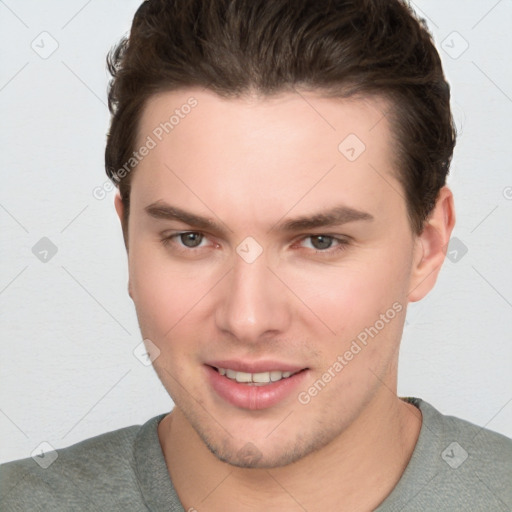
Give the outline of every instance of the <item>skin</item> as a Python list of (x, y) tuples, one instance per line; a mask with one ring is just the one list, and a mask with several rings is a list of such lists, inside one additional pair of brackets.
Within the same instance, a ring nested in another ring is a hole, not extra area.
[[(211, 511), (280, 510), (373, 510), (394, 489), (410, 458), (421, 428), (421, 412), (397, 397), (397, 361), (407, 304), (422, 299), (435, 284), (455, 220), (452, 192), (444, 186), (420, 237), (411, 232), (403, 190), (394, 176), (394, 140), (384, 113), (390, 106), (376, 98), (342, 100), (322, 97), (318, 92), (286, 93), (270, 98), (223, 99), (208, 90), (190, 89), (159, 94), (148, 101), (139, 126), (140, 143), (192, 95), (199, 103), (140, 163), (133, 175), (129, 220), (118, 195), (114, 203), (123, 226), (129, 261), (129, 292), (135, 304), (141, 333), (161, 351), (152, 364), (176, 406), (159, 425), (158, 434), (169, 472), (185, 510)], [(219, 397), (205, 379), (204, 362), (217, 359), (276, 360), (309, 369), (302, 386), (276, 405), (259, 411), (236, 407)], [(333, 379), (306, 404), (300, 403), (296, 392), (307, 390), (349, 349), (352, 341), (396, 303), (403, 307)], [(290, 233), (280, 228), (280, 221), (320, 213), (341, 204), (370, 214), (374, 218)], [(225, 230), (205, 229), (179, 221), (152, 218), (144, 209), (159, 200), (218, 223)], [(356, 160), (350, 163), (337, 147), (352, 132), (367, 146)], [(254, 238), (264, 252), (249, 264), (235, 250), (248, 235)], [(166, 246), (161, 239), (184, 232), (203, 233), (199, 248), (191, 249), (176, 235)], [(327, 238), (329, 247), (319, 246), (319, 234), (349, 241), (344, 245)], [(257, 456), (247, 458), (247, 442)]]

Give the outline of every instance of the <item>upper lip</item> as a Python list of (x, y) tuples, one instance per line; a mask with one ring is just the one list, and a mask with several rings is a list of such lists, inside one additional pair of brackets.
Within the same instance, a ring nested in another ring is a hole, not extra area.
[(293, 364), (271, 360), (252, 361), (232, 360), (218, 360), (216, 361), (210, 361), (206, 363), (209, 366), (217, 368), (230, 369), (238, 372), (255, 373), (259, 373), (271, 371), (284, 371), (295, 373), (304, 369), (306, 367), (298, 366)]

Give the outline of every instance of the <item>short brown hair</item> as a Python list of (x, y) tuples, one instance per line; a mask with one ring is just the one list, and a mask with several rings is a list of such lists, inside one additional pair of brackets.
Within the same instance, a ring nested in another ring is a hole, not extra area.
[(239, 97), (252, 92), (266, 96), (297, 89), (316, 90), (330, 96), (376, 95), (388, 99), (392, 107), (388, 115), (398, 147), (397, 177), (403, 186), (412, 232), (420, 234), (448, 174), (456, 136), (450, 108), (450, 89), (445, 79), (440, 58), (424, 22), (401, 0), (145, 0), (134, 16), (129, 38), (124, 37), (106, 58), (111, 77), (108, 96), (111, 122), (105, 153), (106, 174), (117, 184), (128, 215), (131, 173), (123, 173), (121, 181), (115, 173), (132, 157), (142, 111), (149, 97), (158, 92), (194, 87), (205, 87), (224, 97)]

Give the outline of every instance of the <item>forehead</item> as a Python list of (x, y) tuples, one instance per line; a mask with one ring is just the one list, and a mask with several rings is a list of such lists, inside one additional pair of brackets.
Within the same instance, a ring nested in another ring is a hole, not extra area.
[[(149, 98), (142, 113), (138, 133), (140, 139), (152, 134), (159, 141), (172, 138), (177, 145), (193, 131), (196, 139), (216, 144), (220, 141), (235, 144), (243, 139), (249, 144), (253, 141), (262, 142), (266, 140), (271, 147), (312, 140), (316, 137), (320, 137), (337, 150), (340, 139), (349, 134), (356, 135), (365, 146), (371, 143), (376, 150), (380, 146), (379, 141), (387, 144), (390, 133), (386, 116), (390, 109), (390, 103), (383, 98), (375, 96), (340, 98), (325, 97), (319, 92), (285, 92), (272, 96), (249, 94), (242, 97), (224, 98), (206, 89), (185, 89), (157, 94)], [(280, 135), (277, 142), (273, 137), (278, 130)], [(223, 140), (228, 136), (232, 137), (229, 141)]]
[(261, 218), (263, 204), (267, 212), (279, 214), (299, 203), (303, 210), (318, 205), (318, 201), (341, 202), (357, 208), (363, 200), (377, 208), (385, 202), (403, 202), (399, 184), (394, 177), (396, 169), (392, 136), (386, 114), (390, 107), (385, 100), (373, 97), (344, 99), (324, 97), (314, 92), (283, 93), (273, 97), (223, 98), (208, 90), (187, 89), (154, 95), (147, 103), (140, 120), (137, 146), (148, 145), (153, 147), (136, 168), (132, 184), (132, 192), (146, 203), (160, 199), (183, 200), (186, 194), (191, 202), (204, 211), (206, 196), (219, 212), (232, 206), (238, 212), (257, 211)]

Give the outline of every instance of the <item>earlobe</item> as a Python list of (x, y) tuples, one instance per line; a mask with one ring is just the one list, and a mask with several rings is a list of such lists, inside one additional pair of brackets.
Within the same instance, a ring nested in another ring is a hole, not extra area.
[(117, 214), (120, 219), (121, 223), (123, 221), (124, 213), (124, 205), (123, 205), (119, 190), (117, 190), (114, 197), (114, 204)]
[(417, 238), (413, 258), (413, 267), (411, 273), (410, 289), (408, 295), (409, 302), (416, 302), (425, 297), (434, 286), (446, 254), (447, 248), (455, 222), (455, 215), (452, 190), (445, 186), (439, 192), (435, 207), (425, 224), (423, 231)]

